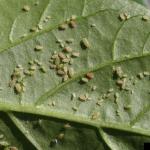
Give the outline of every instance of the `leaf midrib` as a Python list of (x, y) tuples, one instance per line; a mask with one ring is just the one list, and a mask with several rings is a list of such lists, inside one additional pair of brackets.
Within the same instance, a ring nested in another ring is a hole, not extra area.
[(91, 126), (98, 128), (104, 128), (113, 129), (117, 130), (124, 131), (141, 135), (148, 136), (150, 137), (150, 130), (144, 129), (139, 128), (130, 126), (129, 124), (122, 123), (105, 122), (101, 120), (94, 121), (87, 117), (83, 117), (79, 115), (69, 114), (71, 113), (57, 112), (59, 111), (48, 109), (50, 110), (45, 109), (45, 107), (36, 107), (32, 105), (32, 106), (28, 104), (21, 105), (17, 104), (4, 103), (0, 102), (0, 110), (4, 111), (5, 112), (19, 112), (33, 114), (45, 116), (55, 118), (72, 122), (74, 122)]

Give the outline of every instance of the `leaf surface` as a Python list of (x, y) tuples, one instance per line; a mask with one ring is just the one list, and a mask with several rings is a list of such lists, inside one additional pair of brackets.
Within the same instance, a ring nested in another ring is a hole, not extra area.
[[(0, 110), (6, 112), (9, 118), (20, 131), (24, 138), (35, 148), (40, 150), (45, 149), (104, 149), (120, 150), (123, 146), (130, 150), (141, 148), (143, 144), (139, 145), (139, 141), (142, 143), (149, 140), (150, 132), (149, 125), (150, 127), (150, 90), (150, 69), (149, 65), (150, 57), (150, 21), (142, 18), (149, 15), (149, 10), (140, 5), (132, 1), (114, 0), (71, 0), (71, 2), (67, 0), (62, 0), (58, 1), (54, 0), (40, 0), (38, 5), (34, 0), (27, 1), (23, 0), (21, 2), (8, 0), (8, 1), (0, 0), (1, 8), (0, 19), (1, 23), (0, 48)], [(73, 68), (75, 74), (66, 81), (62, 83), (62, 77), (58, 76), (55, 69), (50, 69), (50, 57), (55, 53), (63, 52), (66, 55), (58, 43), (61, 39), (64, 45), (67, 39), (74, 39), (73, 44), (66, 44), (81, 55), (77, 58), (73, 58), (73, 63), (64, 65), (69, 68)], [(21, 75), (22, 79), (15, 80), (15, 84), (23, 82), (26, 88), (25, 92), (16, 93), (14, 86), (8, 87), (16, 65), (22, 66), (24, 70), (28, 70), (32, 66), (28, 63), (35, 59), (42, 63), (47, 73), (43, 73), (37, 64), (33, 76)], [(77, 26), (73, 29), (68, 26), (66, 30), (60, 31), (59, 26), (65, 23), (68, 18), (70, 19), (73, 14), (77, 16), (75, 22)], [(51, 141), (55, 139), (61, 131), (65, 133), (65, 138), (57, 142), (56, 146), (51, 146)], [(83, 84), (81, 81), (90, 72), (94, 73), (94, 78)], [(65, 122), (73, 122), (71, 129), (64, 129)], [(83, 48), (83, 41), (84, 37), (88, 40), (89, 46)], [(118, 17), (125, 14), (130, 17), (126, 20), (122, 20)], [(34, 51), (37, 45), (42, 45), (42, 51)], [(22, 10), (26, 4), (30, 8), (29, 12)], [(11, 141), (12, 145), (18, 146), (17, 142), (22, 145), (22, 141), (16, 142)], [(121, 71), (121, 77), (116, 71), (119, 67)], [(39, 30), (35, 32), (30, 32), (37, 29), (38, 24)], [(5, 118), (2, 122), (2, 127), (4, 123)], [(87, 97), (84, 101), (82, 97)], [(115, 130), (118, 134), (114, 135)], [(7, 133), (12, 137), (11, 133)], [(24, 150), (24, 147), (19, 148)]]

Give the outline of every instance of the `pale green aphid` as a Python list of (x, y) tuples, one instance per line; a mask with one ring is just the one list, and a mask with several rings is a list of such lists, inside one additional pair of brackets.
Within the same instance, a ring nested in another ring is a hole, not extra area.
[(24, 5), (22, 9), (22, 10), (26, 12), (30, 11), (30, 6), (28, 5)]
[(80, 53), (78, 52), (72, 52), (72, 57), (79, 57), (80, 55)]
[(71, 108), (75, 111), (77, 111), (78, 108), (75, 106), (74, 106)]
[(73, 77), (74, 73), (74, 69), (73, 68), (69, 68), (68, 71), (68, 75), (71, 79)]
[(87, 38), (83, 38), (81, 42), (85, 48), (90, 48), (90, 44)]
[(40, 70), (42, 71), (40, 72), (46, 73), (47, 71), (45, 67), (43, 66), (41, 66)]
[(35, 51), (42, 51), (43, 50), (43, 46), (41, 45), (36, 45), (35, 47)]
[(88, 79), (83, 77), (81, 80), (83, 83), (87, 83), (89, 80)]
[(22, 87), (20, 83), (16, 83), (15, 86), (15, 90), (19, 95), (22, 91)]
[(76, 99), (76, 94), (74, 93), (72, 93), (71, 95), (71, 99), (72, 101), (75, 97)]
[(64, 23), (64, 24), (59, 25), (59, 28), (58, 26), (59, 30), (63, 30), (67, 29), (68, 25), (67, 27), (67, 24)]
[(142, 20), (146, 21), (150, 20), (150, 16), (144, 15), (143, 17), (142, 15)]
[(33, 27), (29, 30), (32, 32), (38, 32), (38, 27)]

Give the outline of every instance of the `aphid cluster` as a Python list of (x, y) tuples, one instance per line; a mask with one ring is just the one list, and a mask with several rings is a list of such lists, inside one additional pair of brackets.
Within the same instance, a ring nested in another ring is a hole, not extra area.
[(127, 75), (123, 73), (125, 72), (122, 71), (122, 69), (119, 65), (119, 67), (113, 67), (113, 77), (116, 81), (116, 85), (122, 90), (124, 90), (126, 86), (126, 81)]
[(25, 87), (24, 78), (25, 76), (23, 71), (23, 67), (20, 65), (18, 65), (14, 70), (11, 76), (11, 81), (10, 79), (9, 86), (15, 89), (13, 90), (18, 94), (19, 94), (25, 91)]
[(126, 13), (122, 13), (119, 15), (119, 19), (122, 21), (124, 21), (130, 18), (130, 15)]
[(39, 60), (35, 59), (36, 60), (32, 60), (28, 62), (29, 66), (28, 69), (23, 68), (22, 65), (17, 65), (14, 70), (11, 76), (11, 79), (9, 83), (9, 87), (14, 88), (14, 90), (16, 94), (20, 94), (26, 91), (26, 86), (24, 81), (27, 76), (33, 76), (36, 70), (39, 69), (42, 73), (46, 73), (46, 69)]
[(72, 50), (72, 48), (68, 46), (66, 46), (66, 48), (65, 46), (61, 52), (54, 52), (50, 58), (49, 60), (50, 64), (50, 69), (54, 69), (57, 75), (58, 75), (63, 78), (62, 79), (63, 82), (69, 79), (70, 78), (72, 78), (74, 74), (74, 70), (71, 66), (73, 63), (73, 59), (77, 57), (79, 57), (80, 53)]
[[(86, 83), (90, 81), (88, 80), (92, 80), (94, 77), (94, 73), (92, 72), (90, 72), (85, 75), (85, 76), (81, 78), (81, 83)], [(95, 86), (94, 88), (96, 88)]]
[(76, 16), (74, 15), (73, 14), (71, 18), (66, 20), (63, 24), (59, 25), (58, 29), (61, 30), (65, 30), (69, 27), (72, 28), (76, 28), (77, 26), (76, 20)]

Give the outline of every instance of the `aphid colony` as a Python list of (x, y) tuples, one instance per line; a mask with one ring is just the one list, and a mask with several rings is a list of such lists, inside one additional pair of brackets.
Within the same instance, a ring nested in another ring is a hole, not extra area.
[(51, 56), (49, 60), (50, 64), (50, 69), (54, 69), (57, 75), (58, 75), (63, 78), (62, 79), (63, 82), (69, 79), (70, 78), (72, 78), (74, 74), (74, 69), (71, 67), (70, 67), (72, 64), (74, 60), (72, 59), (79, 57), (80, 55), (80, 53), (76, 51), (74, 51), (69, 47), (67, 46), (66, 48), (65, 46), (62, 52), (54, 52), (52, 56)]
[[(80, 56), (80, 52), (75, 50), (71, 48), (70, 44), (74, 42), (74, 39), (70, 38), (65, 41), (65, 45), (62, 40), (58, 39), (56, 42), (59, 44), (62, 49), (60, 52), (58, 52), (54, 51), (54, 53), (50, 56), (49, 63), (49, 68), (55, 70), (56, 74), (62, 78), (62, 82), (66, 81), (74, 76), (74, 69), (70, 66), (74, 63), (74, 59), (79, 57)], [(28, 69), (25, 69), (20, 65), (15, 68), (13, 73), (11, 76), (10, 87), (13, 87), (16, 93), (19, 94), (25, 91), (25, 85), (24, 80), (26, 76), (30, 76), (34, 75), (35, 72), (38, 68), (41, 72), (45, 73), (47, 72), (46, 68), (42, 65), (42, 62), (41, 62), (36, 59), (34, 60), (29, 61), (29, 65), (30, 65)], [(65, 30), (67, 26), (68, 27), (73, 28), (77, 27), (76, 21), (76, 17), (75, 15), (71, 15), (73, 16), (65, 22), (66, 23), (60, 25), (58, 28), (60, 30)], [(85, 77), (81, 79), (84, 84), (93, 78), (93, 74), (92, 73), (88, 73)], [(90, 46), (89, 42), (87, 38), (83, 38), (81, 41), (82, 45), (85, 48), (89, 48)], [(36, 52), (42, 52), (44, 48), (41, 44), (36, 44), (34, 50)], [(35, 32), (37, 31), (37, 27), (34, 27), (30, 29), (30, 31)], [(29, 11), (29, 6), (24, 6), (23, 9), (25, 11)], [(48, 16), (47, 15), (46, 19), (50, 19), (52, 17)], [(41, 26), (37, 26), (40, 27), (42, 30)]]
[[(117, 86), (119, 91), (123, 91), (130, 92), (130, 94), (133, 94), (133, 87), (131, 88), (127, 88), (132, 84), (134, 86), (136, 82), (136, 77), (134, 80), (134, 77), (129, 78), (127, 74), (125, 74), (120, 66), (115, 66), (112, 71), (113, 79), (116, 83), (116, 87)], [(98, 96), (96, 103), (94, 103), (98, 106), (102, 106), (105, 101), (105, 100), (109, 99), (114, 101), (114, 103), (118, 105), (118, 103), (119, 97), (120, 97), (118, 92), (112, 88), (109, 89), (99, 97)], [(87, 92), (89, 93), (83, 93), (80, 95), (75, 94), (77, 93), (72, 93), (71, 96), (71, 100), (77, 99), (82, 102), (87, 102), (85, 101), (91, 100), (91, 96), (90, 98), (89, 95), (91, 93)], [(82, 82), (80, 83), (86, 83), (90, 80), (94, 78), (94, 74), (91, 72), (89, 72), (83, 77), (81, 79)], [(137, 78), (141, 80), (142, 79), (145, 77), (150, 76), (150, 73), (147, 71), (142, 72), (144, 73), (139, 73), (137, 74)], [(95, 112), (91, 115), (91, 119), (94, 120), (99, 118), (99, 112)], [(131, 105), (129, 104), (124, 106), (124, 110), (128, 111), (129, 110), (131, 109)], [(91, 91), (95, 91), (97, 88), (96, 84), (91, 86)], [(78, 107), (77, 106), (73, 106), (72, 109), (73, 111), (77, 111), (78, 109)], [(117, 110), (116, 113), (117, 116), (119, 116), (119, 110)]]
[(14, 88), (14, 90), (16, 94), (20, 94), (26, 91), (25, 78), (28, 76), (33, 76), (36, 70), (39, 69), (41, 72), (46, 73), (46, 69), (45, 66), (43, 66), (41, 62), (36, 59), (32, 61), (29, 61), (29, 68), (27, 69), (23, 68), (22, 65), (17, 65), (14, 70), (11, 76), (11, 79), (9, 83), (9, 87)]

